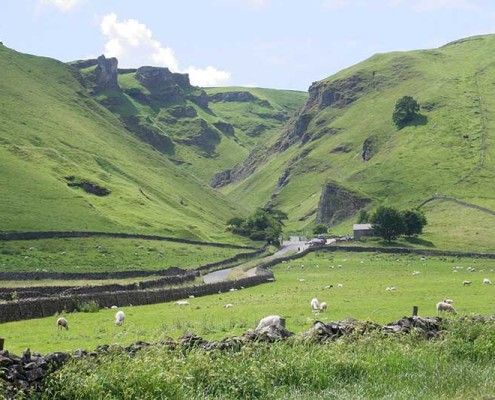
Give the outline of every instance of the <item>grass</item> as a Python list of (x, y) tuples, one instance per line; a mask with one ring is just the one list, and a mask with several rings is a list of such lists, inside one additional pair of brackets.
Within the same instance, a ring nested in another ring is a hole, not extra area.
[(203, 245), (184, 244), (164, 241), (106, 238), (84, 238), (50, 239), (19, 241), (0, 241), (0, 265), (3, 271), (37, 271), (60, 272), (99, 272), (145, 270), (161, 270), (170, 267), (179, 267), (185, 269), (190, 269), (229, 258), (241, 253), (249, 252), (249, 250), (222, 248)]
[[(156, 341), (165, 336), (177, 337), (183, 334), (192, 332), (209, 339), (216, 339), (239, 334), (255, 327), (261, 318), (268, 315), (280, 315), (286, 318), (288, 330), (298, 333), (307, 330), (316, 319), (326, 322), (340, 320), (350, 316), (360, 320), (368, 320), (383, 324), (411, 314), (413, 306), (419, 306), (419, 315), (427, 316), (436, 315), (435, 303), (447, 297), (455, 301), (454, 305), (460, 315), (480, 314), (491, 315), (495, 311), (494, 286), (482, 285), (482, 279), (487, 277), (495, 282), (495, 260), (483, 259), (432, 257), (423, 262), (415, 255), (391, 255), (368, 253), (322, 252), (309, 255), (295, 262), (278, 264), (274, 269), (276, 281), (244, 290), (188, 299), (190, 306), (179, 307), (172, 303), (122, 308), (126, 314), (126, 324), (122, 327), (114, 327), (113, 320), (115, 310), (103, 310), (95, 314), (66, 314), (72, 328), (67, 332), (57, 332), (55, 325), (56, 317), (37, 319), (35, 324), (31, 321), (21, 321), (2, 324), (2, 335), (6, 340), (6, 348), (17, 354), (29, 346), (33, 351), (73, 350), (77, 348), (93, 349), (102, 344), (117, 343), (127, 345), (137, 340)], [(329, 304), (328, 311), (317, 315), (312, 314), (309, 303), (313, 296)], [(472, 280), (472, 286), (463, 287), (462, 280)], [(385, 291), (387, 286), (395, 286), (397, 291)], [(476, 272), (469, 272), (465, 269), (470, 266), (476, 268)], [(235, 307), (227, 309), (223, 306), (231, 302)], [(325, 288), (329, 285), (334, 285), (330, 290)], [(342, 288), (337, 287), (338, 282), (342, 284)], [(420, 271), (416, 276), (412, 271)]]
[[(495, 45), (495, 36), (488, 35), (438, 49), (380, 54), (318, 82), (322, 92), (330, 84), (345, 97), (352, 97), (356, 100), (345, 107), (324, 107), (315, 102), (307, 105), (306, 113), (311, 118), (304, 138), (311, 138), (303, 144), (300, 140), (281, 153), (276, 147), (252, 155), (249, 164), (256, 166), (256, 170), (244, 180), (222, 190), (226, 195), (249, 208), (260, 206), (271, 200), (272, 204), (288, 213), (287, 230), (297, 232), (310, 231), (314, 225), (322, 186), (329, 180), (335, 181), (345, 189), (365, 193), (373, 202), (371, 209), (379, 205), (393, 206), (402, 209), (417, 207), (429, 197), (440, 194), (495, 210), (495, 199), (489, 188), (495, 168), (493, 153), (493, 86), (488, 78), (494, 71), (493, 49)], [(452, 204), (441, 207), (425, 207), (426, 215), (430, 223), (428, 228), (435, 246), (462, 249), (474, 244), (477, 249), (488, 251), (493, 244), (482, 238), (477, 246), (470, 232), (478, 231), (479, 237), (490, 237), (493, 231), (489, 223), (477, 224), (485, 215), (462, 210)], [(405, 95), (413, 96), (424, 108), (420, 111), (427, 121), (425, 125), (411, 125), (397, 131), (391, 119), (396, 100)], [(370, 136), (376, 139), (375, 153), (369, 161), (362, 161), (363, 144)], [(349, 233), (354, 220), (348, 220), (332, 229)], [(278, 180), (286, 170), (290, 170), (286, 185), (278, 191)], [(345, 83), (351, 78), (361, 79), (353, 92)], [(266, 156), (272, 149), (274, 154), (267, 161)], [(465, 234), (458, 232), (466, 227)]]
[[(0, 91), (6, 100), (0, 110), (0, 171), (2, 190), (0, 195), (2, 231), (82, 230), (148, 233), (212, 241), (240, 241), (225, 231), (224, 224), (229, 218), (245, 212), (241, 206), (235, 205), (171, 162), (166, 154), (162, 154), (127, 131), (116, 117), (90, 97), (73, 68), (52, 59), (25, 55), (0, 45), (0, 65), (4, 70), (0, 82)], [(111, 194), (100, 198), (81, 189), (68, 187), (68, 176), (80, 181), (88, 181), (110, 190)]]
[(403, 399), (418, 398), (441, 399), (490, 398), (495, 394), (495, 384), (492, 379), (495, 369), (491, 355), (495, 341), (495, 327), (492, 323), (486, 326), (465, 323), (453, 325), (443, 339), (427, 341), (415, 336), (388, 337), (378, 334), (357, 338), (339, 340), (333, 343), (321, 344), (309, 343), (299, 340), (291, 340), (268, 345), (260, 343), (246, 346), (236, 351), (219, 351), (207, 352), (199, 348), (187, 351), (156, 348), (139, 352), (133, 357), (118, 353), (95, 360), (91, 358), (75, 361), (51, 376), (43, 398), (71, 398), (76, 399), (111, 398), (134, 399), (157, 398), (190, 399), (369, 399)]

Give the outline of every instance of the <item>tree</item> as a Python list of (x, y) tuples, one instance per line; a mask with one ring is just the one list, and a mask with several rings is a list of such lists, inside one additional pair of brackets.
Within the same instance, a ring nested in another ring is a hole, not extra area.
[(322, 224), (317, 224), (313, 229), (313, 233), (316, 235), (325, 234), (328, 232), (328, 228), (326, 225)]
[(395, 109), (392, 118), (395, 124), (399, 129), (405, 126), (409, 122), (411, 122), (416, 116), (420, 108), (419, 104), (413, 97), (409, 96), (404, 96), (396, 102)]
[(244, 220), (240, 218), (232, 218), (227, 223), (227, 230), (231, 230), (235, 234), (248, 237), (253, 240), (264, 240), (269, 243), (278, 244), (280, 235), (282, 234), (282, 229), (284, 225), (283, 220), (287, 219), (287, 214), (279, 210), (268, 208), (259, 208), (250, 216)]
[(405, 224), (403, 214), (395, 208), (380, 206), (370, 218), (370, 222), (372, 223), (374, 234), (381, 237), (389, 242), (398, 238), (405, 230)]
[(358, 216), (358, 221), (357, 221), (359, 224), (368, 223), (370, 218), (370, 216), (367, 210), (363, 209), (361, 209)]
[(422, 233), (423, 229), (427, 222), (425, 215), (419, 210), (407, 210), (402, 212), (405, 225), (404, 235), (411, 236)]

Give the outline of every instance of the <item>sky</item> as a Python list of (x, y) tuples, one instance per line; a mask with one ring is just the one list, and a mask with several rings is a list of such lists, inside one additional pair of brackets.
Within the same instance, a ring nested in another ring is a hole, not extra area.
[(306, 91), (311, 83), (325, 78), (378, 53), (434, 48), (464, 37), (495, 33), (495, 1), (491, 0), (0, 0), (0, 40), (6, 46), (20, 52), (55, 58), (64, 62), (97, 57), (102, 54), (119, 59), (119, 67), (126, 68), (148, 65), (167, 67), (174, 72), (188, 73), (193, 84), (199, 86), (248, 86), (300, 90)]

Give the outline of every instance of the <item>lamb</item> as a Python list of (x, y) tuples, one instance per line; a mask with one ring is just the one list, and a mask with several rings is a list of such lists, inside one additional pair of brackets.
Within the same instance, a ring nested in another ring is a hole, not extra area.
[(436, 304), (437, 313), (444, 312), (450, 312), (456, 314), (456, 311), (454, 307), (449, 303), (443, 301), (440, 302)]
[(182, 301), (177, 301), (175, 304), (179, 306), (186, 306), (190, 304), (187, 300), (180, 300)]
[(69, 329), (68, 322), (65, 318), (61, 317), (59, 318), (58, 318), (56, 323), (58, 331), (64, 328), (67, 330)]
[(258, 331), (266, 327), (273, 325), (277, 325), (281, 326), (285, 328), (285, 319), (277, 315), (272, 315), (261, 319), (256, 329), (256, 331)]
[(483, 279), (483, 284), (492, 285), (492, 283), (490, 279), (486, 278)]
[(464, 286), (468, 286), (471, 285), (472, 281), (466, 280), (464, 280), (463, 283)]
[(312, 311), (314, 312), (318, 312), (319, 310), (319, 302), (317, 298), (313, 298), (310, 303)]
[(125, 313), (122, 311), (118, 311), (115, 316), (115, 323), (117, 326), (121, 326), (124, 322), (125, 317)]
[(326, 302), (322, 302), (320, 305), (320, 311), (326, 311), (328, 307), (328, 306)]

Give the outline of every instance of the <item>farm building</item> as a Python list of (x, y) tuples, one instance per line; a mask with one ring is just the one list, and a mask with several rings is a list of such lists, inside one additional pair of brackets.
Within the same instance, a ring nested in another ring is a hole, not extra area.
[(373, 231), (372, 224), (366, 223), (368, 224), (353, 224), (353, 232), (354, 240), (359, 240), (361, 236), (362, 237), (367, 236), (373, 236)]

